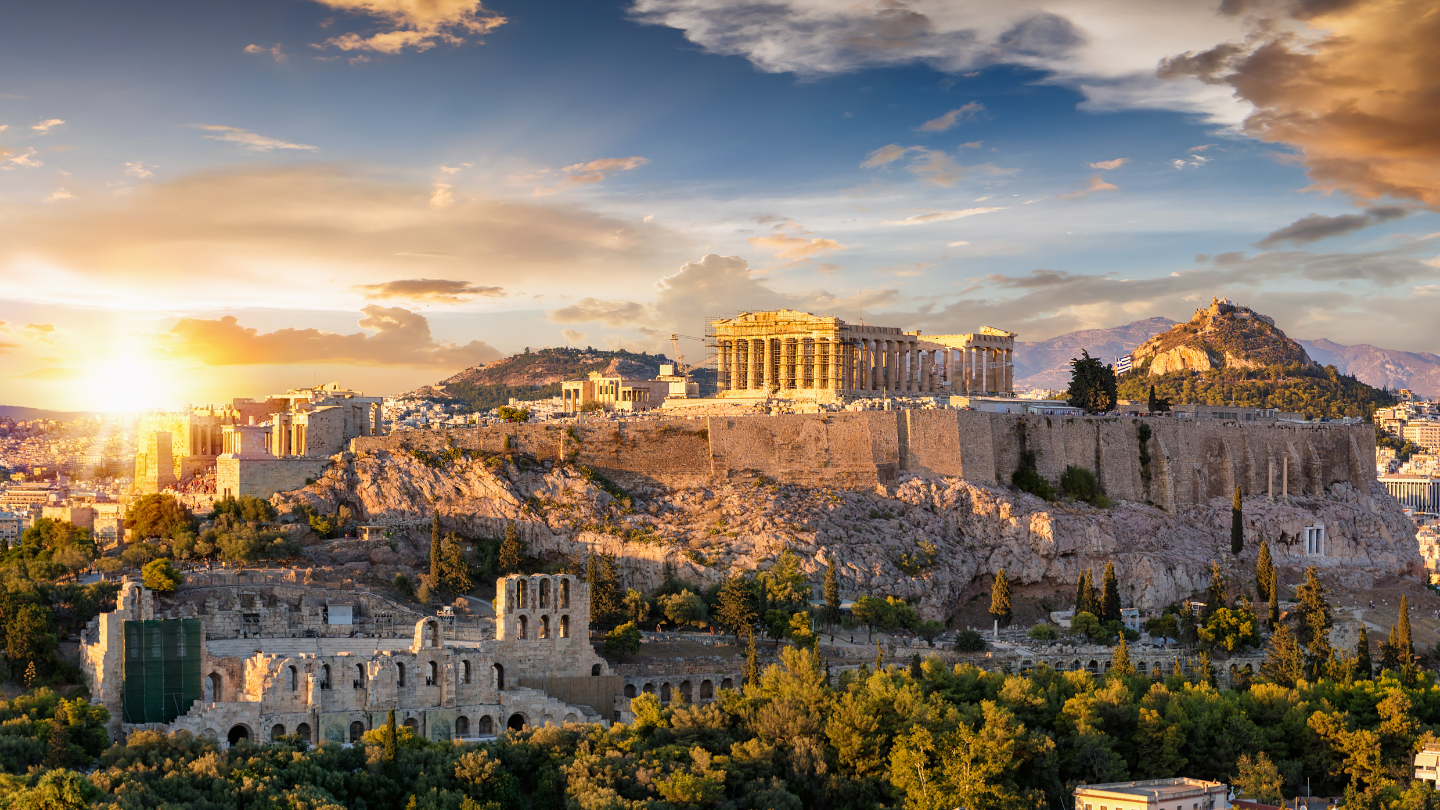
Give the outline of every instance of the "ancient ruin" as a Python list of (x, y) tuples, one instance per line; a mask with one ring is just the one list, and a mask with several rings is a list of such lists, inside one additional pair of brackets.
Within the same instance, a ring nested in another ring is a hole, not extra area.
[(1016, 334), (987, 326), (972, 334), (922, 336), (919, 331), (904, 331), (900, 328), (851, 324), (835, 316), (820, 316), (792, 310), (747, 313), (709, 322), (708, 334), (717, 354), (719, 396), (727, 398), (780, 397), (829, 400), (838, 398), (946, 394), (964, 395), (985, 394), (1009, 396), (1013, 394), (1013, 353)]

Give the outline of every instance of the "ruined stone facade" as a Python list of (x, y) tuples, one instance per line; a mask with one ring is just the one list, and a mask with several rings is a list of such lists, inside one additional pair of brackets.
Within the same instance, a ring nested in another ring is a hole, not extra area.
[(1014, 333), (988, 327), (972, 334), (921, 337), (920, 332), (890, 327), (850, 324), (835, 316), (820, 316), (792, 310), (745, 313), (734, 318), (711, 320), (709, 328), (717, 354), (719, 396), (727, 398), (769, 397), (822, 399), (937, 394), (1011, 394), (1013, 390), (1013, 365)]
[[(313, 631), (320, 603), (302, 604), (297, 611), (270, 610), (262, 623), (259, 606), (241, 607), (241, 627), (210, 611), (197, 616), (192, 604), (164, 613), (157, 611), (155, 596), (137, 583), (125, 583), (117, 599), (117, 610), (99, 616), (82, 640), (80, 655), (93, 701), (109, 709), (114, 740), (137, 728), (184, 730), (233, 743), (241, 739), (268, 741), (295, 733), (314, 742), (354, 743), (363, 733), (385, 723), (389, 711), (421, 737), (434, 740), (484, 736), (528, 724), (607, 721), (613, 718), (623, 685), (589, 644), (589, 586), (570, 575), (511, 575), (498, 581), (500, 615), (495, 638), (471, 641), (455, 640), (438, 618), (429, 615), (414, 622), (409, 639), (397, 639), (374, 623), (366, 627), (370, 632), (315, 639)], [(206, 628), (200, 670), (204, 695), (168, 725), (126, 723), (123, 703), (126, 654), (125, 622), (198, 617)], [(583, 695), (589, 704), (574, 704), (553, 696)], [(350, 619), (349, 610), (328, 617)], [(540, 679), (542, 688), (522, 686)]]

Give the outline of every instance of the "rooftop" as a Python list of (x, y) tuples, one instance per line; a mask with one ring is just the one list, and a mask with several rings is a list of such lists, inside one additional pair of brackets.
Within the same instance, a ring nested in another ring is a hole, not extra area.
[(1214, 787), (1224, 788), (1223, 783), (1180, 777), (1089, 785), (1081, 785), (1076, 788), (1076, 794), (1100, 792), (1140, 796), (1161, 800), (1188, 795)]

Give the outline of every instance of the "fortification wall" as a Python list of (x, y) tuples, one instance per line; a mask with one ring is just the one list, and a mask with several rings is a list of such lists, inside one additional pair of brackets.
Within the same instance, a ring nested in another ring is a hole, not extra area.
[(294, 490), (306, 485), (308, 481), (319, 477), (331, 463), (329, 458), (288, 457), (284, 458), (245, 458), (225, 454), (216, 459), (217, 493), (233, 497), (250, 496), (267, 498), (274, 493)]
[(1110, 498), (1151, 502), (1171, 510), (1231, 495), (1237, 485), (1244, 495), (1320, 495), (1332, 484), (1345, 482), (1364, 492), (1374, 479), (1374, 432), (1366, 425), (1266, 423), (1262, 424), (1172, 418), (1062, 417), (941, 410), (901, 410), (580, 424), (570, 426), (537, 424), (441, 431), (414, 431), (352, 440), (353, 451), (465, 448), (491, 452), (515, 451), (587, 465), (626, 486), (645, 484), (682, 487), (763, 476), (784, 483), (861, 489), (895, 482), (902, 473), (926, 477), (954, 476), (985, 484), (1007, 483), (1028, 453), (1042, 476), (1056, 484), (1068, 465), (1093, 470)]

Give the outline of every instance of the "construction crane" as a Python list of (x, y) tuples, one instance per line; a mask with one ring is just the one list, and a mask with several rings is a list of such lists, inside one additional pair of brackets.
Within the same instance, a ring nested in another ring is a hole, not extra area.
[(700, 341), (704, 339), (691, 336), (679, 335), (672, 332), (670, 339), (674, 355), (675, 369), (677, 375), (683, 376), (687, 374), (689, 369), (685, 363), (678, 341), (681, 338)]

